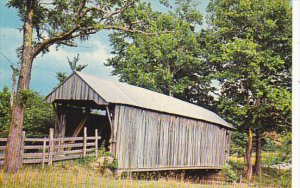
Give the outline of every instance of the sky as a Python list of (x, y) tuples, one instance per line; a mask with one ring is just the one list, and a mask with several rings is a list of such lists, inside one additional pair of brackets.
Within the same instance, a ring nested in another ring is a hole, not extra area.
[[(88, 66), (82, 71), (88, 74), (107, 79), (118, 80), (118, 77), (111, 75), (112, 68), (104, 65), (107, 59), (114, 56), (111, 53), (112, 49), (110, 43), (108, 35), (111, 31), (100, 31), (98, 34), (92, 35), (88, 41), (78, 42), (78, 47), (60, 47), (57, 51), (54, 46), (50, 47), (50, 52), (42, 56), (40, 55), (34, 60), (30, 84), (30, 88), (44, 96), (51, 92), (54, 87), (57, 86), (58, 82), (55, 76), (57, 72), (65, 72), (70, 73), (67, 57), (70, 59), (80, 54), (79, 64), (88, 64)], [(22, 43), (22, 34), (19, 30), (22, 26), (22, 24), (15, 9), (6, 7), (5, 5), (8, 0), (0, 0), (0, 90), (5, 85), (11, 88), (11, 77), (12, 71), (10, 67), (11, 64), (15, 65), (19, 60), (17, 57), (16, 50)], [(165, 10), (159, 3), (157, 0), (152, 3), (153, 8), (163, 11)], [(205, 12), (205, 8), (208, 4), (208, 0), (205, 0), (198, 8), (203, 12)]]
[[(42, 56), (40, 55), (34, 60), (30, 88), (38, 92), (43, 95), (45, 95), (51, 91), (58, 83), (57, 79), (55, 78), (56, 72), (65, 72), (70, 73), (70, 69), (68, 64), (67, 57), (72, 60), (79, 52), (80, 56), (79, 64), (88, 64), (84, 71), (92, 75), (99, 75), (104, 78), (117, 80), (117, 77), (111, 76), (111, 68), (104, 66), (107, 58), (112, 57), (110, 44), (108, 36), (109, 32), (107, 31), (102, 31), (91, 37), (89, 41), (81, 42), (78, 43), (78, 47), (74, 48), (70, 47), (60, 47), (57, 51), (53, 45), (50, 49), (50, 52)], [(11, 86), (11, 76), (12, 72), (10, 66), (11, 64), (15, 64), (19, 61), (16, 54), (16, 49), (22, 44), (22, 33), (18, 30), (22, 25), (15, 9), (5, 7), (6, 2), (1, 0), (0, 3), (0, 89), (4, 85)]]

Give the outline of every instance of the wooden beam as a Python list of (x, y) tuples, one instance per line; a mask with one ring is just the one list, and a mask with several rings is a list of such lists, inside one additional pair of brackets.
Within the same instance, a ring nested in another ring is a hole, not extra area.
[(66, 127), (66, 114), (61, 114), (60, 117), (59, 132), (59, 137), (65, 138), (63, 137), (65, 137)]
[(88, 116), (87, 116), (83, 118), (77, 127), (72, 136), (73, 137), (77, 137), (80, 132), (84, 126), (84, 125), (88, 118)]
[(111, 127), (112, 130), (112, 121), (110, 116), (110, 112), (108, 106), (106, 106), (106, 112), (108, 117), (109, 123)]
[(116, 158), (117, 154), (118, 143), (117, 140), (117, 133), (119, 121), (119, 106), (117, 105), (115, 105), (114, 109), (113, 120), (112, 118), (113, 122), (112, 120), (113, 124), (113, 137), (115, 142), (116, 142), (114, 146), (114, 149), (113, 154)]
[(108, 106), (106, 106), (106, 111), (109, 122), (109, 123), (111, 130), (110, 138), (109, 140), (110, 146), (109, 150), (110, 148), (110, 153), (114, 155), (115, 147), (115, 141), (113, 137), (113, 131), (114, 131), (111, 118), (110, 116), (110, 112)]
[(53, 141), (53, 129), (50, 129), (49, 136), (49, 147), (48, 154), (49, 152), (48, 157), (48, 165), (50, 166), (52, 165), (53, 155), (54, 144)]
[(52, 103), (53, 108), (55, 113), (54, 114), (55, 118), (54, 129), (54, 136), (57, 137), (58, 137), (58, 133), (59, 129), (58, 131), (59, 127), (58, 129), (59, 123), (59, 115), (57, 107), (57, 103)]
[(131, 171), (134, 172), (153, 171), (160, 171), (177, 170), (220, 170), (223, 168), (220, 166), (181, 166), (177, 167), (162, 167), (144, 168), (129, 168), (131, 169), (125, 168), (121, 168), (117, 170), (121, 170), (123, 172)]
[(87, 129), (88, 128), (84, 127), (84, 133), (83, 148), (83, 157), (86, 157), (87, 141)]

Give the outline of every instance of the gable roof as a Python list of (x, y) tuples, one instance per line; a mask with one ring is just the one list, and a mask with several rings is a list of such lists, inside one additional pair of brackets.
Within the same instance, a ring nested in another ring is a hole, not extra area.
[[(62, 98), (60, 96), (63, 95), (56, 92), (63, 92), (64, 85), (70, 85), (70, 87), (75, 87), (79, 88), (79, 92), (74, 89), (73, 93), (86, 93), (85, 91), (81, 91), (82, 89), (92, 91), (92, 94), (86, 96), (81, 99), (86, 100), (90, 100), (89, 96), (91, 95), (99, 101), (94, 101), (99, 104), (121, 104), (133, 106), (165, 113), (177, 115), (205, 121), (217, 124), (224, 126), (228, 128), (233, 128), (233, 126), (224, 120), (215, 113), (204, 108), (169, 96), (155, 92), (149, 90), (124, 83), (108, 80), (98, 78), (79, 72), (74, 72), (68, 79), (53, 91), (46, 97), (46, 102), (50, 103), (57, 99), (62, 99), (77, 100), (80, 98), (77, 96), (72, 96), (70, 97), (66, 96)], [(84, 84), (80, 83), (81, 87), (77, 86), (75, 82), (69, 83), (73, 79), (78, 79), (84, 82)], [(97, 97), (93, 96), (97, 93)], [(69, 94), (72, 95), (72, 90)], [(87, 84), (84, 86), (82, 85)]]

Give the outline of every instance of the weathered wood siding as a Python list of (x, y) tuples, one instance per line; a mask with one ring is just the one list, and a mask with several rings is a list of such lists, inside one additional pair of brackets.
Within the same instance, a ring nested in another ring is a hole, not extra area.
[(107, 103), (104, 99), (99, 96), (89, 85), (76, 74), (74, 74), (74, 75), (70, 77), (60, 86), (46, 97), (46, 102), (49, 103), (53, 102), (55, 100), (91, 100), (95, 102), (100, 105), (106, 105)]
[(128, 106), (115, 105), (115, 113), (114, 126), (116, 130), (116, 156), (118, 160), (119, 168), (125, 170), (130, 169), (134, 170), (151, 169), (161, 169), (198, 168), (219, 168), (224, 164), (226, 157), (226, 151), (228, 147), (228, 139), (227, 130), (221, 127), (209, 123), (177, 116), (173, 115), (164, 114)]

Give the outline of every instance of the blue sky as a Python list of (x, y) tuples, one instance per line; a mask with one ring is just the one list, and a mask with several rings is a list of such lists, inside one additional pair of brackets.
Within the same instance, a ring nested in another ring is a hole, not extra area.
[[(118, 80), (117, 77), (111, 75), (112, 68), (104, 66), (107, 58), (112, 57), (111, 51), (112, 51), (108, 37), (109, 31), (102, 31), (90, 37), (89, 41), (78, 42), (78, 47), (74, 48), (68, 47), (60, 47), (57, 51), (54, 46), (50, 48), (50, 52), (42, 56), (40, 55), (34, 60), (30, 88), (38, 92), (43, 95), (47, 95), (58, 83), (57, 79), (55, 78), (56, 72), (65, 72), (70, 73), (69, 66), (67, 62), (67, 56), (71, 59), (79, 53), (80, 55), (80, 64), (89, 64), (83, 71), (84, 72), (96, 76), (108, 79)], [(22, 26), (16, 11), (15, 9), (6, 7), (6, 0), (0, 0), (0, 90), (5, 85), (11, 88), (11, 76), (12, 72), (10, 66), (11, 64), (15, 64), (19, 61), (16, 54), (16, 49), (22, 44), (22, 34), (19, 30)], [(204, 0), (199, 9), (204, 12), (209, 0)], [(153, 6), (156, 9), (165, 10), (159, 5), (158, 1), (154, 1)]]

